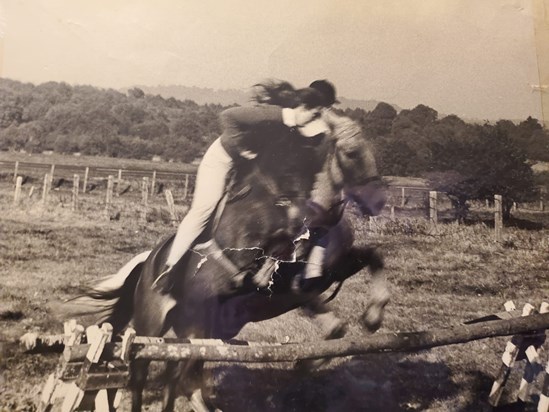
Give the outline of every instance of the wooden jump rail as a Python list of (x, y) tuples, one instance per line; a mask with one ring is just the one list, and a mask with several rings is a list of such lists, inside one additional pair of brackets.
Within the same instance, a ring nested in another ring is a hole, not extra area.
[[(65, 346), (56, 372), (50, 376), (42, 394), (42, 411), (50, 410), (56, 398), (64, 397), (62, 411), (74, 411), (86, 397), (103, 404), (102, 408), (111, 407), (116, 403), (117, 389), (125, 388), (129, 379), (129, 363), (134, 360), (143, 359), (161, 361), (178, 361), (189, 359), (218, 362), (256, 363), (275, 362), (294, 362), (299, 360), (353, 356), (373, 353), (410, 352), (501, 336), (545, 336), (545, 330), (549, 328), (549, 313), (536, 313), (525, 316), (510, 314), (506, 319), (494, 320), (488, 316), (485, 320), (489, 321), (421, 332), (378, 334), (366, 337), (352, 337), (312, 343), (295, 343), (273, 344), (238, 341), (225, 341), (214, 339), (177, 339), (150, 337), (137, 337), (132, 329), (127, 330), (121, 342), (110, 342), (112, 328), (106, 323), (100, 329), (96, 326), (86, 331), (87, 344), (80, 343), (84, 335), (83, 328), (72, 321), (65, 326), (65, 335), (47, 336), (27, 335), (22, 338), (26, 346), (36, 352), (50, 345)], [(549, 372), (546, 372), (544, 387), (549, 385)]]

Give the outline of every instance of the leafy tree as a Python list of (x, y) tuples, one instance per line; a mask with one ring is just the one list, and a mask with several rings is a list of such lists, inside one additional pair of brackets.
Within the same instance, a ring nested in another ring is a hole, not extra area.
[(471, 136), (466, 140), (450, 139), (432, 145), (433, 159), (432, 170), (440, 173), (428, 176), (435, 189), (447, 193), (457, 211), (459, 217), (463, 218), (467, 210), (466, 205), (467, 200), (492, 199), (495, 194), (503, 195), (503, 217), (508, 220), (513, 202), (518, 202), (532, 200), (535, 192), (533, 174), (524, 152), (518, 148), (502, 129), (487, 124), (482, 126), (475, 126), (470, 128)]
[(128, 92), (128, 96), (133, 98), (136, 99), (140, 99), (145, 97), (145, 94), (142, 89), (135, 87), (136, 88), (129, 89)]

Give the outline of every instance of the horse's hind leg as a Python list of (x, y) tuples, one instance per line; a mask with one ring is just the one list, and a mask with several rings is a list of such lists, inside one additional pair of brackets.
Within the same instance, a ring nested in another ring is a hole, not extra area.
[(177, 384), (179, 383), (182, 373), (182, 367), (181, 362), (175, 362), (167, 362), (165, 374), (166, 376), (166, 385), (164, 389), (163, 406), (162, 411), (173, 411), (175, 406)]
[(132, 395), (132, 412), (140, 412), (142, 407), (142, 398), (143, 392), (147, 378), (150, 361), (146, 360), (137, 360), (132, 362), (131, 371), (130, 388)]
[(192, 409), (195, 412), (209, 412), (212, 410), (203, 397), (203, 391), (206, 387), (203, 367), (205, 362), (199, 361), (190, 360), (182, 362), (172, 362), (168, 363), (167, 370), (171, 376), (168, 376), (169, 381), (164, 393), (164, 407), (163, 411), (174, 411), (175, 398), (177, 383), (181, 381), (181, 377), (185, 375), (184, 386), (184, 392), (188, 399)]

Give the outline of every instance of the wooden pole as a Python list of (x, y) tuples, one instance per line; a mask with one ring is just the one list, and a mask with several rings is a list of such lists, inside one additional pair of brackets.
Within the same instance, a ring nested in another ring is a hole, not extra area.
[(369, 227), (370, 231), (375, 232), (377, 231), (376, 217), (374, 216), (370, 216), (369, 219)]
[(86, 167), (85, 169), (83, 182), (82, 193), (85, 194), (87, 189), (88, 178), (89, 174), (89, 167)]
[(19, 175), (16, 179), (16, 182), (14, 196), (13, 204), (16, 206), (18, 205), (20, 200), (21, 194), (22, 181), (22, 177), (20, 176)]
[(79, 185), (79, 175), (75, 174), (74, 173), (73, 180), (72, 201), (72, 203), (71, 210), (74, 211), (78, 210), (78, 205)]
[(34, 193), (35, 187), (33, 184), (30, 188), (28, 196), (30, 200), (30, 197), (31, 199)]
[(151, 184), (150, 193), (151, 197), (153, 197), (155, 193), (156, 179), (156, 170), (154, 171), (153, 172)]
[(17, 178), (19, 169), (19, 161), (16, 161), (15, 164), (14, 170), (13, 181), (15, 182)]
[(495, 211), (494, 219), (495, 225), (495, 237), (496, 241), (501, 241), (502, 237), (503, 220), (502, 205), (502, 196), (500, 195), (494, 195)]
[[(190, 343), (168, 343), (169, 339), (155, 338), (151, 339), (151, 343), (146, 343), (137, 336), (130, 350), (130, 359), (144, 359), (164, 361), (177, 361), (189, 359), (224, 362), (223, 361), (250, 363), (273, 362), (293, 362), (304, 359), (314, 359), (363, 355), (368, 353), (411, 352), (442, 346), (464, 343), (487, 338), (520, 334), (549, 328), (549, 314), (545, 313), (503, 320), (497, 320), (466, 325), (459, 325), (449, 328), (407, 333), (390, 333), (370, 335), (366, 337), (351, 337), (334, 340), (312, 342), (281, 344), (264, 344), (236, 345), (224, 344), (219, 340), (201, 340)], [(90, 345), (79, 345), (66, 354), (66, 361), (82, 361)], [(112, 343), (106, 345), (103, 355), (108, 360), (120, 355), (122, 347), (121, 343)]]
[(390, 211), (390, 218), (391, 220), (395, 220), (395, 206), (393, 206), (395, 205), (391, 206)]
[(187, 198), (188, 193), (189, 175), (187, 174), (185, 174), (185, 182), (184, 189), (183, 200), (186, 200)]
[(117, 182), (116, 189), (116, 195), (119, 196), (121, 188), (122, 180), (122, 169), (119, 169), (118, 172)]
[(146, 224), (147, 218), (148, 198), (148, 194), (149, 178), (147, 177), (143, 177), (142, 184), (142, 202), (141, 221)]
[(401, 189), (401, 207), (404, 207), (406, 202), (405, 201), (405, 189), (403, 186)]
[[(524, 336), (518, 335), (513, 337), (510, 341), (508, 341), (503, 355), (502, 356), (500, 369), (491, 389), (488, 399), (489, 404), (497, 407), (505, 385), (509, 377), (510, 372), (521, 349)], [(522, 316), (527, 317), (533, 312), (534, 308), (531, 304), (526, 304), (523, 309)]]
[(47, 203), (48, 196), (49, 192), (50, 178), (48, 174), (45, 174), (43, 183), (42, 196), (42, 201), (43, 205), (46, 205)]
[(52, 164), (50, 170), (50, 183), (49, 185), (51, 190), (51, 186), (53, 182), (55, 169), (55, 164)]
[(438, 221), (438, 217), (437, 198), (437, 192), (435, 191), (430, 191), (429, 194), (429, 215), (431, 224), (437, 225)]
[(108, 176), (107, 187), (106, 200), (105, 209), (105, 213), (108, 219), (110, 219), (110, 211), (112, 203), (113, 197), (114, 182), (114, 178), (112, 174)]
[(165, 195), (168, 206), (168, 208), (170, 215), (172, 223), (175, 227), (177, 225), (178, 221), (175, 209), (175, 206), (173, 196), (171, 190), (167, 189), (166, 191), (165, 189)]
[[(532, 389), (532, 385), (537, 376), (540, 371), (543, 371), (543, 365), (540, 354), (540, 349), (544, 342), (544, 339), (536, 343), (528, 346), (524, 351), (525, 354), (528, 361), (525, 366), (523, 378), (521, 380), (518, 393), (518, 399), (524, 402), (528, 402), (530, 399)], [(547, 302), (543, 302), (538, 313), (545, 313), (549, 312), (549, 305)]]

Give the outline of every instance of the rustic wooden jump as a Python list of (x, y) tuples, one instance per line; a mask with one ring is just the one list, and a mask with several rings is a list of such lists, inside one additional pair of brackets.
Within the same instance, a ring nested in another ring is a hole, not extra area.
[[(211, 361), (248, 363), (275, 362), (293, 362), (299, 360), (353, 356), (374, 353), (409, 352), (462, 343), (499, 336), (510, 336), (549, 329), (549, 313), (521, 317), (466, 325), (460, 325), (449, 328), (419, 332), (378, 334), (365, 337), (349, 337), (336, 340), (304, 343), (267, 344), (238, 341), (225, 341), (213, 339), (194, 340), (147, 337), (136, 337), (129, 350), (129, 359), (143, 359), (169, 361), (177, 361), (187, 359)], [(85, 357), (90, 345), (84, 344), (71, 347), (64, 355), (68, 361), (82, 361)], [(120, 342), (105, 343), (102, 359), (107, 360), (119, 358), (123, 348)], [(36, 345), (46, 341), (59, 343), (62, 337), (40, 337), (36, 336)]]
[[(53, 348), (64, 349), (56, 373), (51, 374), (43, 390), (40, 411), (50, 411), (57, 398), (63, 398), (62, 411), (73, 411), (87, 400), (100, 410), (114, 407), (121, 397), (118, 390), (126, 388), (129, 378), (129, 368), (131, 361), (139, 359), (162, 361), (181, 361), (187, 359), (220, 362), (255, 363), (270, 362), (294, 362), (299, 360), (340, 357), (393, 352), (413, 352), (440, 346), (453, 345), (497, 336), (514, 336), (509, 342), (502, 358), (502, 367), (494, 383), (488, 401), (493, 405), (497, 405), (514, 361), (525, 357), (528, 361), (518, 395), (523, 402), (529, 399), (532, 380), (543, 369), (538, 350), (545, 340), (545, 330), (549, 328), (549, 304), (543, 303), (538, 314), (532, 305), (526, 305), (522, 312), (516, 310), (511, 302), (506, 302), (507, 312), (488, 316), (469, 323), (448, 328), (419, 332), (378, 334), (365, 337), (353, 337), (310, 343), (263, 343), (233, 340), (225, 341), (214, 339), (186, 339), (136, 336), (134, 329), (128, 329), (120, 342), (111, 342), (112, 328), (108, 323), (101, 327), (92, 326), (85, 330), (74, 321), (66, 322), (64, 335), (42, 336), (28, 334), (20, 339), (28, 349), (39, 352)], [(548, 362), (537, 411), (549, 412), (549, 366)], [(81, 343), (84, 338), (87, 342)]]

